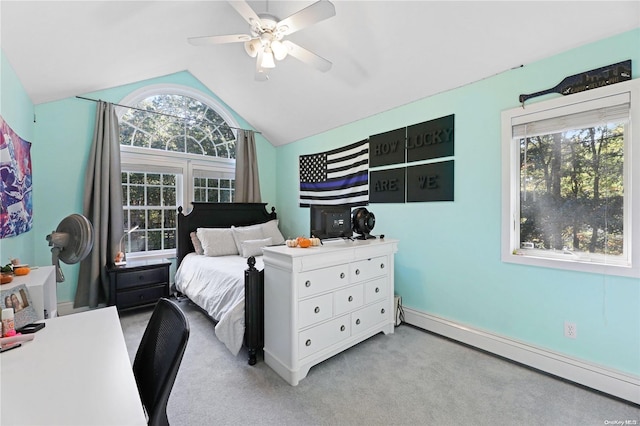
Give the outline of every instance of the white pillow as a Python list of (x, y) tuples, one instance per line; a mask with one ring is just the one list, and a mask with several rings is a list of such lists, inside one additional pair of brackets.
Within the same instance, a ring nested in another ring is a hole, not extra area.
[(213, 257), (217, 256), (232, 255), (236, 255), (239, 253), (233, 237), (233, 233), (231, 228), (198, 228), (196, 234), (202, 245), (204, 253), (204, 255)]
[(273, 245), (279, 245), (284, 243), (285, 239), (280, 231), (278, 227), (278, 219), (272, 220), (268, 222), (261, 224), (262, 231), (265, 238), (271, 237), (273, 241)]
[(241, 243), (242, 250), (240, 252), (243, 257), (247, 258), (251, 256), (258, 256), (263, 255), (262, 248), (266, 246), (272, 245), (272, 237), (256, 240), (246, 240)]
[(233, 237), (236, 245), (238, 253), (242, 253), (242, 242), (249, 240), (259, 240), (263, 239), (268, 236), (263, 234), (262, 230), (260, 225), (250, 225), (252, 226), (236, 227), (232, 226), (231, 229), (233, 233)]

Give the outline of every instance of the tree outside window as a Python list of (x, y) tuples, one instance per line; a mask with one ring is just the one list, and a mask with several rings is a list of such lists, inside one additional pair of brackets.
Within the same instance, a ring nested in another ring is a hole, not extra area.
[(640, 277), (640, 185), (632, 185), (638, 179), (640, 159), (640, 120), (640, 81), (632, 80), (603, 87), (507, 110), (502, 112), (502, 232), (501, 257), (503, 261), (518, 264), (614, 275)]
[(624, 227), (624, 181), (623, 177), (624, 151), (624, 123), (610, 123), (605, 125), (520, 139), (520, 237), (523, 247), (549, 250), (576, 251), (614, 255), (623, 255)]
[(178, 86), (144, 88), (124, 99), (123, 104), (133, 107), (123, 109), (119, 120), (122, 163), (122, 183), (125, 220), (125, 230), (139, 227), (127, 236), (124, 243), (127, 252), (140, 255), (157, 253), (166, 256), (173, 254), (176, 247), (176, 222), (177, 208), (182, 205), (188, 212), (191, 201), (214, 202), (232, 202), (234, 195), (234, 177), (236, 148), (235, 123), (229, 121), (229, 115), (212, 99), (192, 89)]

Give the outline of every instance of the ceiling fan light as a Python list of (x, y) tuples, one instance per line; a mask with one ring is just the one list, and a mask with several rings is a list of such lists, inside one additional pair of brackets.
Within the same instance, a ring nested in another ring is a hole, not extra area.
[(253, 58), (257, 56), (258, 50), (260, 47), (261, 49), (261, 44), (259, 39), (252, 39), (252, 40), (245, 42), (244, 45), (245, 50), (249, 56)]
[(264, 68), (275, 68), (274, 56), (272, 50), (268, 47), (267, 46), (264, 50), (262, 57), (261, 67)]
[(288, 52), (288, 51), (285, 45), (279, 41), (278, 40), (274, 40), (271, 44), (271, 48), (273, 52), (273, 54), (276, 60), (282, 60), (287, 56)]

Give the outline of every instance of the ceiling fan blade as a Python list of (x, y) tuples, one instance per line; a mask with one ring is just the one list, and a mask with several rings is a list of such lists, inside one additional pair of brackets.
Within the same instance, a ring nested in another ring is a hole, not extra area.
[(251, 7), (243, 0), (237, 0), (235, 1), (228, 1), (229, 4), (247, 21), (252, 29), (256, 25), (260, 25), (261, 21), (259, 17)]
[(282, 42), (287, 48), (288, 54), (303, 62), (312, 66), (322, 72), (326, 72), (331, 69), (332, 63), (329, 61), (306, 49), (288, 40)]
[(198, 37), (194, 37), (188, 38), (188, 42), (193, 45), (197, 46), (215, 44), (220, 44), (251, 41), (252, 37), (250, 35), (244, 34), (238, 34), (234, 35), (208, 36)]
[(276, 26), (281, 34), (286, 35), (293, 33), (321, 21), (329, 18), (335, 16), (335, 6), (330, 1), (324, 0), (320, 0), (280, 21)]

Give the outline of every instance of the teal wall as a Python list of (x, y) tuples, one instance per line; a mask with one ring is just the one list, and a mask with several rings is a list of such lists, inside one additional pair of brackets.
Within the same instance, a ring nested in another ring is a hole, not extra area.
[[(636, 279), (516, 265), (501, 262), (501, 111), (518, 106), (518, 95), (552, 87), (566, 76), (632, 58), (634, 77), (640, 76), (640, 29), (604, 40), (453, 90), (424, 99), (282, 147), (277, 150), (277, 205), (285, 235), (309, 234), (309, 211), (298, 207), (297, 156), (322, 151), (358, 141), (371, 135), (455, 113), (455, 202), (372, 204), (369, 209), (376, 214), (375, 234), (381, 233), (400, 240), (395, 273), (396, 292), (401, 295), (405, 306), (467, 325), (633, 374), (640, 375), (640, 280)], [(578, 338), (574, 340), (563, 337), (564, 320), (577, 323)], [(640, 165), (634, 163), (635, 177), (637, 185)], [(545, 98), (537, 98), (528, 102), (538, 102)]]
[[(5, 110), (10, 103), (22, 112), (16, 121), (24, 124), (26, 137), (37, 141), (31, 151), (34, 171), (34, 225), (32, 231), (20, 237), (0, 241), (3, 259), (10, 255), (18, 256), (29, 263), (44, 265), (51, 263), (51, 255), (45, 237), (56, 228), (61, 219), (72, 213), (82, 213), (82, 205), (85, 170), (93, 137), (96, 103), (74, 97), (33, 106), (28, 100), (22, 87), (12, 73), (13, 80), (8, 85), (7, 93), (14, 92), (22, 96), (14, 96), (6, 102)], [(243, 128), (252, 128), (247, 122), (236, 114), (188, 72), (182, 72), (103, 91), (84, 94), (82, 96), (116, 103), (132, 92), (144, 86), (163, 83), (187, 86), (197, 89), (219, 101)], [(255, 135), (259, 164), (262, 198), (267, 202), (276, 199), (275, 188), (275, 148), (260, 135)], [(57, 285), (58, 302), (74, 301), (79, 264), (62, 266), (66, 281)], [(4, 98), (5, 86), (3, 81), (2, 93)], [(20, 98), (26, 98), (26, 103)]]
[[(636, 279), (572, 272), (502, 263), (500, 259), (501, 171), (500, 156), (500, 113), (517, 105), (518, 95), (553, 86), (564, 76), (627, 59), (634, 60), (633, 76), (640, 74), (640, 28), (450, 91), (406, 105), (276, 149), (261, 137), (257, 137), (262, 198), (276, 206), (286, 236), (308, 233), (309, 210), (297, 207), (298, 156), (337, 147), (363, 139), (371, 135), (454, 113), (456, 123), (455, 182), (455, 202), (372, 205), (377, 221), (375, 232), (401, 240), (396, 258), (396, 289), (408, 307), (636, 375), (640, 375), (640, 281)], [(34, 168), (34, 230), (22, 236), (0, 240), (1, 260), (12, 254), (31, 264), (50, 264), (50, 253), (45, 238), (67, 214), (81, 211), (84, 173), (93, 131), (95, 104), (74, 98), (33, 106), (13, 70), (2, 55), (1, 98), (0, 113), (20, 136), (33, 142), (32, 157)], [(132, 91), (149, 84), (166, 83), (189, 85), (215, 97), (188, 73), (184, 72), (139, 83), (83, 95), (116, 103)], [(67, 281), (57, 287), (60, 302), (73, 300), (77, 282), (77, 266), (64, 265)], [(576, 322), (579, 337), (574, 340), (563, 338), (564, 320)], [(242, 127), (249, 125), (239, 117), (235, 116)]]
[[(34, 107), (19, 79), (9, 62), (5, 58), (4, 53), (0, 50), (0, 114), (15, 133), (23, 139), (32, 143), (31, 152), (37, 151), (38, 147), (34, 139), (34, 125), (33, 121)], [(35, 260), (33, 254), (34, 234), (33, 227), (31, 231), (12, 237), (0, 239), (0, 265), (7, 265), (9, 257), (19, 258), (22, 263), (34, 264)], [(38, 219), (37, 205), (34, 199), (34, 215), (33, 219), (34, 229)], [(37, 169), (39, 165), (34, 160), (32, 154), (32, 168)], [(35, 198), (35, 181), (39, 177), (34, 173), (33, 193)]]

